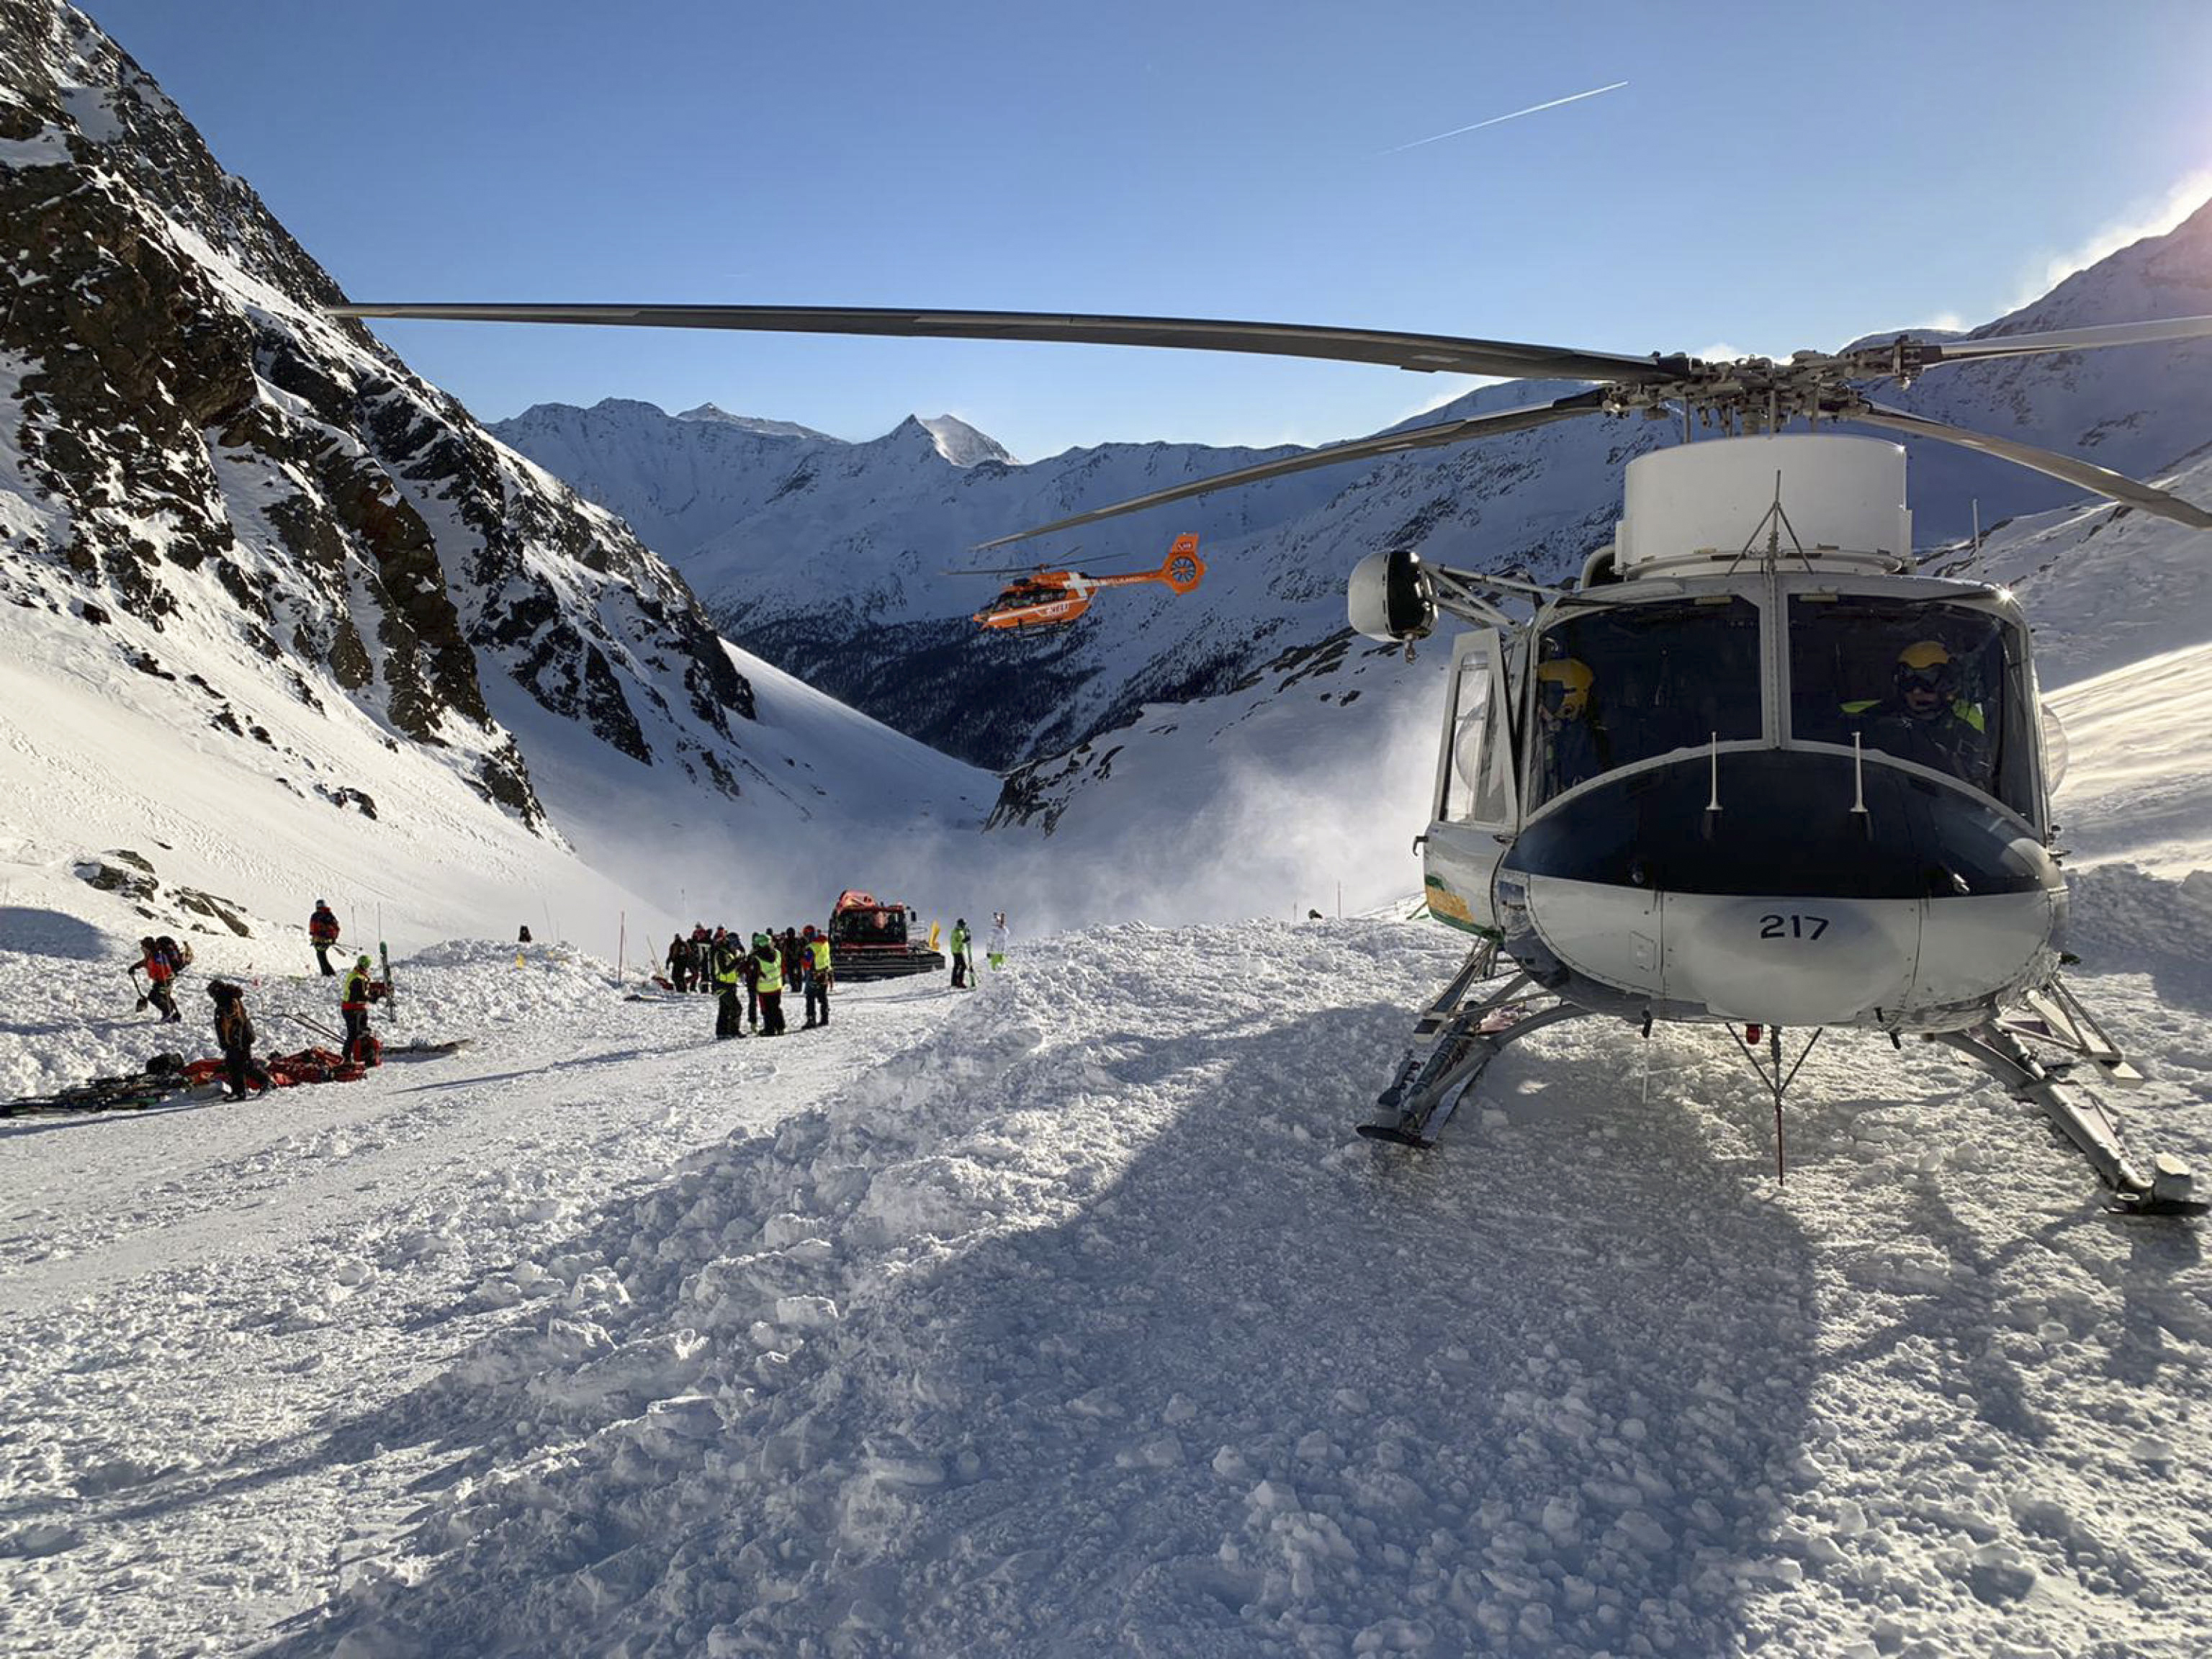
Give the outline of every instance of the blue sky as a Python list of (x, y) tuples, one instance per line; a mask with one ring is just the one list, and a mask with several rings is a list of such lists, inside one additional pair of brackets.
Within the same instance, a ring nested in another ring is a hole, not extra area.
[[(387, 0), (360, 8), (262, 0), (93, 0), (87, 9), (172, 94), (211, 145), (355, 298), (911, 305), (1230, 317), (1443, 331), (1625, 351), (1825, 348), (1885, 325), (1983, 323), (2048, 287), (2057, 273), (2212, 196), (2212, 3), (1305, 3), (822, 5)], [(704, 402), (866, 439), (910, 413), (960, 415), (1027, 459), (1109, 439), (1316, 443), (1376, 429), (1467, 386), (1388, 369), (1115, 349), (393, 323), (380, 331), (414, 367), (490, 420), (542, 402), (634, 396), (676, 411)], [(1427, 144), (1413, 141), (1620, 81), (1617, 90)]]

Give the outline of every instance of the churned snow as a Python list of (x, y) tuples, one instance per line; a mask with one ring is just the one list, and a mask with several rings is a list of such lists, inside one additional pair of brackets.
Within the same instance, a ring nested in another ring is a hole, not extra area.
[[(1421, 999), (1458, 956), (1433, 925), (1373, 919), (1169, 930), (1120, 925), (1024, 945), (972, 994), (929, 978), (846, 990), (828, 1030), (714, 1044), (707, 1001), (623, 1002), (596, 962), (456, 944), (400, 967), (407, 1030), (478, 1037), (464, 1053), (252, 1103), (0, 1124), (8, 1188), (0, 1548), (12, 1555), (11, 1649), (49, 1652), (455, 1653), (2198, 1652), (2212, 1631), (2203, 1592), (2212, 1281), (2188, 1225), (2114, 1220), (2038, 1120), (1935, 1051), (1845, 1036), (1818, 1049), (1790, 1105), (1788, 1184), (1774, 1182), (1771, 1119), (1715, 1034), (1569, 1025), (1501, 1060), (1440, 1152), (1422, 1158), (1348, 1136)], [(2167, 1149), (2212, 1158), (2212, 983), (2127, 970), (2084, 982), (2157, 1077), (2133, 1115)], [(86, 1027), (125, 1043), (101, 969), (15, 952), (0, 959), (8, 1052)], [(265, 982), (264, 1005), (313, 1004), (321, 981)]]

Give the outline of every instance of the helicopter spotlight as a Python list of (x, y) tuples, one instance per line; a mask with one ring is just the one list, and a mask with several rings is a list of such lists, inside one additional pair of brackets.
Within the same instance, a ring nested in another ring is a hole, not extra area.
[(1027, 568), (1018, 571), (989, 571), (955, 573), (967, 574), (1018, 574), (1018, 580), (1006, 586), (992, 603), (970, 618), (987, 630), (1018, 630), (1066, 626), (1085, 615), (1097, 593), (1106, 588), (1160, 582), (1178, 596), (1195, 589), (1203, 577), (1205, 567), (1198, 556), (1199, 536), (1188, 533), (1176, 537), (1159, 568), (1095, 576), (1069, 569)]
[[(1779, 1171), (1785, 1091), (1829, 1027), (1923, 1036), (1960, 1051), (2061, 1127), (2110, 1188), (2113, 1207), (2138, 1213), (2201, 1213), (2185, 1164), (2127, 1152), (2116, 1115), (2079, 1080), (2122, 1086), (2142, 1079), (2059, 975), (2067, 903), (2050, 812), (2052, 772), (2025, 617), (2002, 589), (1914, 574), (1903, 450), (1896, 442), (1821, 429), (1841, 422), (1976, 448), (2202, 532), (2212, 511), (2081, 459), (1883, 405), (1861, 388), (1960, 362), (2212, 337), (2211, 316), (1928, 342), (1911, 338), (1726, 362), (1378, 331), (1189, 319), (841, 307), (416, 304), (338, 305), (333, 315), (1127, 344), (1301, 356), (1468, 374), (1592, 382), (1552, 401), (1331, 445), (1095, 508), (981, 544), (993, 547), (1267, 478), (1591, 416), (1680, 419), (1682, 445), (1632, 461), (1617, 533), (1568, 585), (1427, 565), (1403, 548), (1370, 554), (1352, 573), (1346, 611), (1356, 631), (1413, 648), (1445, 614), (1473, 626), (1455, 640), (1431, 823), (1420, 837), (1430, 914), (1472, 936), (1468, 960), (1415, 1025), (1413, 1042), (1363, 1135), (1428, 1147), (1490, 1061), (1510, 1043), (1559, 1021), (1588, 1015), (1721, 1024), (1773, 1097)], [(1785, 1067), (1784, 1027), (1812, 1031)]]

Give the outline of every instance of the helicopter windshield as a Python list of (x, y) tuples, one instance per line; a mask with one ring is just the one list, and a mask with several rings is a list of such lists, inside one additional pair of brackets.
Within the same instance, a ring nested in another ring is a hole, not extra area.
[(1759, 615), (1757, 606), (1741, 596), (1620, 605), (1568, 616), (1544, 631), (1536, 665), (1537, 714), (1529, 781), (1533, 803), (1537, 805), (1598, 775), (1653, 757), (1719, 741), (1756, 739), (1761, 736)]
[(2021, 725), (2027, 699), (2017, 690), (2025, 656), (2015, 628), (2002, 617), (1964, 605), (1904, 601), (1876, 596), (1817, 594), (1793, 596), (1790, 611), (1792, 737), (1798, 741), (1851, 744), (1855, 733), (1865, 748), (1945, 772), (2031, 818), (2035, 810), (2032, 747)]

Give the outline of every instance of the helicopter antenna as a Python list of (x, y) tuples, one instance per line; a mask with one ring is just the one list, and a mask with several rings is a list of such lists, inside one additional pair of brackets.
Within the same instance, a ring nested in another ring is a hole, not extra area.
[(1776, 567), (1781, 556), (1780, 536), (1786, 530), (1794, 552), (1808, 573), (1814, 568), (1785, 510), (1782, 498), (1782, 471), (1778, 470), (1775, 476), (1775, 493), (1772, 503), (1752, 531), (1741, 550), (1729, 565), (1727, 574), (1732, 574), (1752, 552), (1763, 531), (1768, 538), (1762, 562), (1769, 570)]

